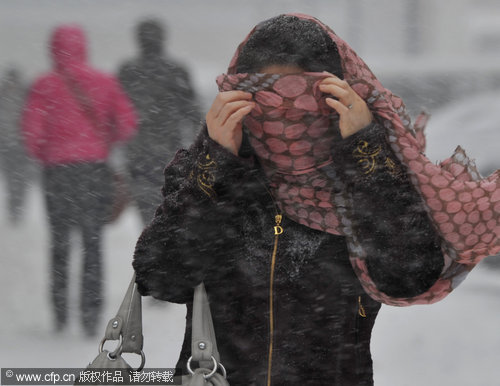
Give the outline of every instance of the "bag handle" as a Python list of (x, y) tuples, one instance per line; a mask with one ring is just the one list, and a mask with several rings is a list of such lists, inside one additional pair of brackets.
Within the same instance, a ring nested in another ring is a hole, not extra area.
[[(118, 311), (115, 317), (109, 320), (105, 332), (104, 340), (121, 340), (121, 352), (141, 353), (143, 346), (142, 321), (142, 301), (135, 282), (135, 272)], [(217, 347), (214, 328), (207, 294), (203, 283), (200, 283), (194, 290), (192, 324), (192, 356), (195, 361), (212, 361), (212, 355), (217, 361), (221, 360)]]
[(101, 346), (101, 348), (106, 340), (121, 340), (120, 345), (114, 353), (128, 352), (143, 355), (142, 351), (143, 345), (142, 322), (142, 301), (135, 282), (135, 272), (116, 316), (109, 321), (105, 331), (105, 335)]
[(226, 371), (224, 367), (220, 362), (220, 356), (217, 348), (216, 337), (211, 314), (209, 302), (203, 281), (194, 290), (192, 321), (192, 331), (191, 356), (188, 361), (187, 365), (188, 371), (192, 374), (196, 373), (191, 368), (191, 360), (197, 361), (200, 368), (199, 370), (204, 372), (210, 368), (209, 373), (204, 375), (205, 379), (211, 378), (216, 372), (220, 368), (225, 379)]
[[(104, 343), (108, 340), (119, 340), (120, 342), (117, 348), (108, 355), (112, 357), (124, 352), (140, 354), (142, 358), (140, 369), (144, 366), (145, 359), (143, 351), (142, 316), (142, 298), (138, 291), (134, 273), (124, 298), (115, 317), (109, 320), (99, 350), (102, 354)], [(192, 323), (192, 335), (191, 356), (187, 365), (189, 371), (191, 360), (197, 361), (200, 367), (214, 369), (205, 378), (211, 377), (219, 367), (225, 378), (226, 372), (220, 361), (220, 356), (217, 347), (214, 328), (207, 294), (203, 282), (194, 288)]]
[(205, 288), (204, 283), (200, 283), (194, 290), (192, 324), (192, 339), (191, 354), (194, 360), (198, 362), (203, 361), (212, 361), (212, 356), (218, 361), (220, 360), (215, 337), (215, 332), (207, 294)]

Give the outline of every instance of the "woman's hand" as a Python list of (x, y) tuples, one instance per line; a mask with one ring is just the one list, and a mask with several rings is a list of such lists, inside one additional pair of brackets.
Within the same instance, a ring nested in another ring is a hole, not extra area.
[(346, 138), (370, 124), (373, 119), (373, 116), (366, 103), (350, 86), (346, 81), (342, 80), (331, 73), (331, 76), (323, 80), (319, 87), (322, 92), (330, 94), (337, 99), (326, 97), (326, 103), (335, 110), (336, 110), (340, 117), (339, 125), (342, 138)]
[(244, 91), (225, 91), (218, 94), (206, 115), (206, 120), (209, 136), (215, 141), (236, 155), (237, 155), (242, 143), (242, 122), (245, 117), (255, 106), (255, 102), (252, 101), (252, 94)]

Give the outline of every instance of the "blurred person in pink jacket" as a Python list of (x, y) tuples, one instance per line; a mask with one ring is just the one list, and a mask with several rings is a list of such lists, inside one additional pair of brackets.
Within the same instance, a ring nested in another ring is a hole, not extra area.
[(51, 289), (56, 331), (62, 330), (67, 325), (68, 309), (68, 264), (70, 244), (70, 231), (75, 227), (82, 233), (83, 257), (80, 306), (83, 329), (89, 335), (94, 335), (102, 303), (102, 232), (112, 195), (111, 174), (107, 162), (114, 144), (127, 141), (136, 133), (136, 116), (133, 106), (116, 79), (91, 67), (87, 62), (87, 44), (83, 29), (74, 25), (60, 25), (53, 31), (50, 46), (54, 69), (36, 79), (30, 90), (22, 118), (22, 129), (27, 150), (42, 166), (44, 191), (50, 226), (51, 246)]

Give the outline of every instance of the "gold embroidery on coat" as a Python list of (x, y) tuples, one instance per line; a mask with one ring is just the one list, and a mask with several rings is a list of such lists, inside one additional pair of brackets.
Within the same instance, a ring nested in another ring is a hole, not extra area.
[(395, 177), (399, 177), (401, 173), (401, 171), (397, 164), (390, 158), (388, 157), (386, 157), (385, 164), (390, 174)]
[(216, 195), (215, 191), (213, 187), (215, 182), (215, 174), (216, 162), (212, 160), (208, 153), (205, 158), (205, 162), (202, 161), (198, 163), (197, 179), (197, 183), (200, 189), (208, 196), (213, 199)]
[(357, 163), (360, 165), (365, 174), (371, 174), (374, 172), (376, 165), (376, 157), (381, 153), (382, 149), (380, 145), (373, 150), (369, 148), (369, 143), (365, 141), (359, 141), (357, 148), (353, 152), (353, 156), (358, 159)]

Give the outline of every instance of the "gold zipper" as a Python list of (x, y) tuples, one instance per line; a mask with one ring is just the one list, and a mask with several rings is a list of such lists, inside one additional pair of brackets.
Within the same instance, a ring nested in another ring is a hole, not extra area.
[(361, 301), (361, 296), (358, 296), (358, 313), (361, 317), (366, 318), (366, 313)]
[(283, 233), (283, 229), (281, 225), (282, 215), (278, 214), (275, 217), (274, 236), (275, 234), (274, 245), (271, 260), (270, 280), (269, 299), (269, 326), (270, 328), (268, 356), (268, 365), (267, 386), (271, 386), (271, 378), (273, 349), (274, 333), (274, 300), (273, 296), (274, 288), (274, 276), (278, 243), (279, 236)]

